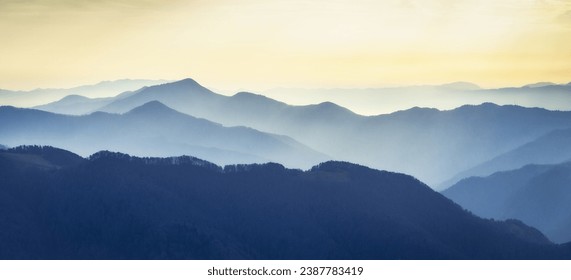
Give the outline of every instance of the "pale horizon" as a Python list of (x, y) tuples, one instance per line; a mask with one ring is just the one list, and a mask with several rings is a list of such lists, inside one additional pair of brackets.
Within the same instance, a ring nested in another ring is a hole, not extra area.
[(571, 80), (562, 82), (542, 81), (533, 81), (521, 84), (513, 84), (494, 87), (487, 87), (480, 84), (469, 81), (452, 81), (440, 83), (416, 83), (412, 82), (408, 84), (381, 84), (374, 86), (362, 86), (356, 85), (351, 87), (317, 86), (278, 85), (273, 87), (251, 88), (220, 88), (206, 84), (192, 77), (172, 78), (174, 79), (164, 78), (123, 78), (100, 80), (90, 80), (85, 83), (78, 83), (62, 84), (59, 86), (48, 87), (49, 83), (44, 86), (35, 87), (11, 88), (4, 87), (0, 84), (0, 90), (28, 92), (38, 90), (46, 90), (71, 89), (84, 86), (91, 86), (107, 82), (113, 82), (129, 80), (138, 80), (161, 81), (161, 83), (170, 83), (186, 79), (190, 79), (194, 80), (206, 88), (220, 94), (229, 95), (250, 90), (254, 93), (262, 93), (268, 91), (279, 89), (292, 89), (315, 90), (353, 89), (359, 90), (374, 89), (382, 89), (431, 86), (442, 86), (457, 83), (465, 83), (474, 84), (484, 90), (489, 89), (514, 88), (518, 88), (539, 83), (552, 83), (558, 85), (564, 85), (571, 84)]
[(311, 88), (367, 88), (415, 85), (434, 85), (465, 81), (487, 88), (519, 86), (543, 81), (564, 84), (571, 80), (571, 0), (521, 1), (432, 0), (344, 1), (271, 1), (249, 0), (238, 3), (226, 0), (210, 1), (183, 0), (165, 1), (152, 0), (140, 1), (131, 0), (107, 1), (28, 0), (24, 1), (0, 1), (0, 35), (4, 38), (0, 50), (0, 89), (29, 90), (40, 88), (66, 88), (128, 77), (175, 80), (190, 77), (209, 88), (222, 89), (246, 89), (254, 91), (282, 87)]

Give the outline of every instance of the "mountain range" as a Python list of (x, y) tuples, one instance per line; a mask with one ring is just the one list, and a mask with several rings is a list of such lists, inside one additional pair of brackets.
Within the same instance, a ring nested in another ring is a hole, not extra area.
[[(571, 259), (571, 202), (571, 164), (571, 112), (486, 103), (459, 106), (449, 110), (416, 107), (387, 114), (364, 116), (334, 103), (336, 95), (350, 98), (347, 92), (330, 92), (332, 99), (310, 105), (292, 105), (258, 94), (243, 91), (231, 96), (218, 94), (189, 79), (152, 85), (153, 81), (117, 81), (66, 90), (43, 90), (25, 93), (0, 91), (0, 103), (12, 97), (22, 102), (39, 94), (52, 101), (30, 108), (0, 107), (0, 228), (0, 258), (84, 259), (412, 259)], [(461, 82), (443, 85), (391, 89), (380, 96), (373, 88), (367, 105), (379, 107), (389, 97), (402, 102), (406, 96), (422, 101), (433, 95), (440, 104), (483, 100), (506, 104), (528, 102), (550, 108), (551, 103), (566, 108), (571, 84), (534, 83), (520, 88), (483, 89), (473, 84)], [(355, 92), (354, 100), (367, 101), (362, 92)], [(58, 148), (20, 145), (50, 145)], [(136, 88), (138, 82), (151, 84)], [(123, 85), (128, 91), (116, 91)]]
[(0, 104), (5, 105), (9, 105), (21, 107), (26, 107), (37, 106), (56, 101), (70, 95), (77, 95), (92, 98), (112, 97), (125, 92), (137, 90), (143, 87), (160, 84), (167, 82), (166, 80), (154, 80), (132, 79), (125, 79), (113, 81), (105, 81), (91, 85), (87, 85), (70, 88), (56, 89), (58, 88), (38, 89), (27, 91), (19, 91), (0, 89)]
[[(373, 115), (384, 114), (416, 106), (449, 110), (465, 105), (476, 105), (489, 102), (501, 105), (517, 105), (527, 107), (541, 107), (551, 110), (571, 110), (571, 99), (568, 94), (571, 89), (571, 84), (558, 84), (547, 82), (540, 82), (519, 87), (495, 88), (484, 88), (469, 82), (456, 82), (440, 85), (429, 85), (369, 88), (333, 88), (327, 89), (321, 88), (277, 88), (261, 91), (262, 95), (293, 105), (304, 105), (331, 102), (347, 108), (362, 115)], [(142, 87), (168, 83), (164, 80), (118, 80), (116, 81), (107, 81), (96, 84), (67, 89), (39, 89), (31, 91), (18, 91), (0, 90), (0, 104), (26, 107), (44, 105), (58, 100), (70, 95), (78, 95), (90, 98), (112, 97), (122, 92), (138, 90)], [(70, 107), (71, 114), (90, 113), (92, 108), (87, 108), (80, 110)], [(67, 113), (63, 111), (53, 111), (51, 112)]]
[(495, 173), (487, 177), (472, 177), (461, 181), (441, 193), (480, 217), (499, 219), (517, 219), (540, 230), (554, 242), (562, 243), (571, 241), (571, 162), (552, 165), (528, 165), (519, 169)]
[[(519, 147), (557, 129), (571, 128), (571, 112), (549, 111), (544, 109), (513, 106), (500, 106), (489, 103), (474, 106), (468, 105), (447, 111), (417, 107), (388, 114), (366, 117), (330, 102), (303, 106), (292, 106), (261, 95), (243, 92), (230, 96), (216, 94), (190, 78), (176, 82), (148, 87), (131, 94), (118, 96), (100, 108), (94, 110), (112, 113), (124, 113), (151, 101), (159, 101), (169, 107), (189, 115), (210, 120), (228, 126), (247, 126), (261, 131), (288, 136), (313, 149), (334, 159), (359, 163), (376, 168), (411, 174), (437, 189), (457, 174), (467, 170)], [(52, 104), (51, 109), (43, 106), (43, 110), (54, 110), (56, 104)]]
[(478, 218), (410, 176), (378, 170), (344, 162), (325, 162), (305, 171), (287, 169), (277, 164), (232, 165), (221, 167), (193, 157), (139, 158), (119, 153), (101, 151), (85, 159), (67, 151), (49, 147), (26, 146), (0, 151), (0, 210), (0, 259), (558, 259), (571, 257), (571, 245), (553, 245), (539, 231), (513, 219), (502, 222)]
[(492, 159), (460, 173), (441, 185), (445, 188), (450, 186), (464, 178), (476, 176), (487, 176), (500, 171), (505, 171), (517, 169), (530, 164), (553, 164), (560, 163), (571, 160), (571, 129), (566, 129), (562, 130), (555, 130), (510, 151), (497, 156)]
[(169, 156), (185, 154), (199, 156), (219, 164), (242, 163), (260, 163), (274, 161), (296, 168), (307, 168), (329, 158), (325, 155), (318, 153), (286, 136), (265, 133), (246, 127), (226, 127), (210, 121), (186, 115), (169, 108), (157, 101), (151, 101), (120, 115), (99, 112), (81, 116), (70, 116), (51, 113), (38, 110), (9, 107), (0, 107), (0, 142), (10, 146), (26, 144), (57, 145), (85, 156), (103, 149), (127, 152), (142, 156)]
[(295, 88), (278, 88), (261, 91), (264, 95), (290, 104), (303, 105), (330, 101), (364, 115), (374, 115), (390, 113), (404, 108), (419, 107), (436, 108), (442, 110), (449, 110), (465, 105), (476, 105), (489, 102), (501, 105), (516, 105), (526, 107), (540, 107), (552, 110), (571, 110), (571, 84), (558, 84), (543, 82), (516, 87), (498, 88), (482, 88), (475, 84), (466, 82), (456, 82), (441, 85), (398, 86), (373, 88), (331, 88), (327, 89)]

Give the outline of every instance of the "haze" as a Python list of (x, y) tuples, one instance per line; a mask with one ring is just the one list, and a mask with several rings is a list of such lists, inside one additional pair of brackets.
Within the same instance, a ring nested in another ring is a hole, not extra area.
[(571, 54), (571, 1), (482, 1), (478, 0), (382, 1), (357, 0), (353, 1), (263, 1), (259, 0), (233, 1), (169, 1), (147, 0), (94, 1), (80, 0), (18, 1), (0, 0), (0, 35), (3, 39), (0, 47), (0, 88), (26, 90), (40, 87), (67, 87), (123, 78), (179, 79), (192, 76), (215, 89), (260, 91), (276, 87), (372, 87), (392, 85), (435, 84), (457, 81), (470, 81), (485, 87), (498, 87), (524, 84), (538, 81), (569, 82)]

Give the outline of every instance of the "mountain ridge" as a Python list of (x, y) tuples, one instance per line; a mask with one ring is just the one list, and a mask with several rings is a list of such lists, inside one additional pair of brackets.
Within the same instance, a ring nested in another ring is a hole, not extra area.
[[(55, 102), (69, 95), (80, 95), (91, 98), (99, 98), (112, 96), (116, 96), (127, 91), (133, 91), (145, 86), (169, 82), (165, 80), (124, 79), (112, 81), (105, 81), (94, 84), (80, 86), (68, 88), (54, 89), (56, 88), (37, 89), (29, 91), (0, 91), (0, 104), (22, 107), (31, 107), (44, 105)], [(84, 115), (87, 112), (77, 112)]]
[[(478, 218), (408, 175), (376, 170), (344, 162), (329, 161), (315, 166), (307, 171), (287, 169), (280, 165), (272, 164), (219, 167), (193, 163), (173, 164), (170, 159), (134, 158), (121, 153), (101, 152), (73, 166), (51, 171), (34, 168), (26, 170), (27, 177), (14, 170), (14, 163), (0, 156), (0, 177), (7, 183), (0, 186), (0, 203), (11, 210), (9, 216), (0, 211), (0, 223), (2, 227), (0, 259), (396, 259), (566, 259), (571, 257), (571, 249), (567, 246), (553, 245), (539, 232), (517, 221), (500, 222)], [(41, 180), (42, 188), (35, 186)]]
[(517, 169), (529, 164), (556, 164), (571, 160), (571, 150), (568, 143), (571, 143), (571, 129), (557, 129), (546, 134), (536, 139), (505, 153), (498, 155), (490, 160), (457, 174), (453, 177), (441, 185), (448, 187), (459, 181), (460, 179), (475, 176), (487, 176), (499, 171), (504, 171)]
[(294, 167), (309, 167), (314, 163), (329, 158), (324, 154), (316, 152), (286, 136), (271, 134), (246, 127), (228, 127), (203, 119), (184, 114), (155, 101), (142, 105), (123, 115), (98, 112), (82, 116), (65, 116), (32, 109), (19, 109), (12, 107), (0, 107), (0, 131), (0, 141), (13, 146), (24, 144), (58, 145), (85, 156), (99, 150), (107, 149), (132, 153), (145, 156), (166, 156), (174, 154), (192, 153), (221, 164), (275, 161)]
[(499, 219), (514, 218), (539, 229), (548, 237), (555, 242), (562, 243), (571, 241), (571, 227), (570, 218), (571, 192), (568, 187), (571, 182), (571, 161), (558, 164), (543, 165), (531, 164), (518, 169), (498, 172), (486, 177), (465, 178), (441, 193), (468, 210), (482, 217)]
[[(269, 133), (288, 136), (313, 150), (340, 160), (355, 162), (381, 169), (397, 171), (414, 175), (437, 189), (452, 175), (462, 172), (531, 141), (552, 130), (571, 128), (571, 113), (553, 111), (537, 108), (526, 108), (519, 106), (498, 105), (488, 102), (477, 105), (464, 105), (452, 110), (423, 109), (416, 107), (408, 110), (368, 117), (357, 114), (341, 106), (326, 102), (312, 105), (294, 106), (255, 94), (241, 93), (229, 97), (213, 93), (190, 78), (179, 82), (149, 87), (113, 102), (99, 110), (115, 113), (124, 113), (147, 102), (156, 100), (177, 111), (228, 126), (244, 126)], [(448, 159), (438, 165), (432, 164), (442, 158)], [(527, 128), (522, 127), (524, 122), (528, 122)]]

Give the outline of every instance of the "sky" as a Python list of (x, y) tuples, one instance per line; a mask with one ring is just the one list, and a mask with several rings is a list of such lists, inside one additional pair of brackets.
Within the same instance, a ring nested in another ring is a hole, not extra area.
[(439, 84), (457, 81), (470, 81), (485, 87), (515, 86), (542, 81), (562, 83), (571, 82), (571, 0), (315, 0), (311, 1), (287, 0), (0, 0), (0, 88), (27, 90), (35, 88), (67, 87), (126, 78), (138, 78), (174, 80), (190, 77), (211, 88), (261, 90), (276, 87), (362, 88), (400, 85)]

